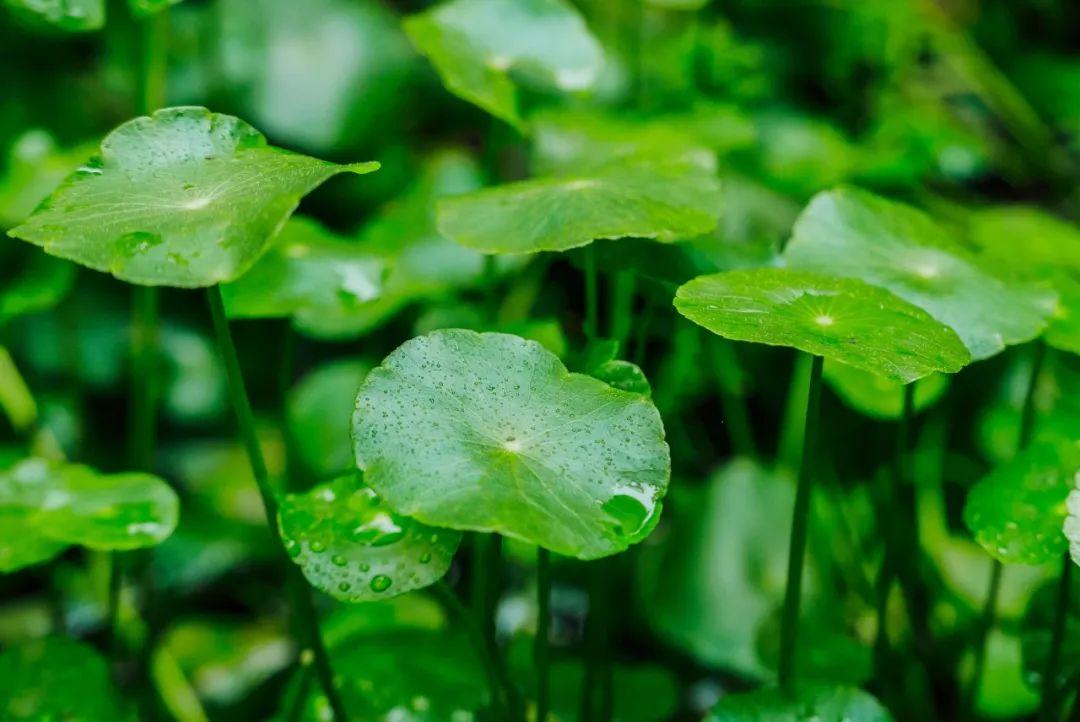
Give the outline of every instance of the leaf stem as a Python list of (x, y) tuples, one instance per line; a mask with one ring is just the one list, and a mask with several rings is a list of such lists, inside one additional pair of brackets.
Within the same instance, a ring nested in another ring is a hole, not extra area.
[(791, 528), (787, 577), (782, 620), (778, 679), (781, 690), (788, 695), (794, 693), (797, 661), (797, 650), (799, 630), (799, 611), (809, 523), (811, 494), (816, 465), (819, 427), (821, 381), (823, 357), (813, 356), (809, 371), (809, 389), (803, 427), (804, 434), (796, 495)]
[(585, 313), (584, 332), (587, 340), (592, 341), (596, 339), (599, 333), (598, 288), (598, 271), (595, 244), (590, 244), (584, 249), (585, 271)]
[[(207, 298), (217, 342), (225, 369), (231, 401), (238, 423), (240, 437), (247, 454), (263, 505), (271, 535), (285, 562), (288, 575), (298, 575), (298, 571), (285, 550), (277, 523), (278, 509), (277, 499), (271, 486), (269, 474), (258, 438), (255, 419), (247, 392), (219, 286), (207, 288)], [(301, 578), (296, 586), (294, 613), (305, 628), (305, 635), (315, 658), (315, 671), (336, 719), (340, 722), (349, 720), (340, 696), (334, 684), (330, 661), (319, 627), (310, 587)]]
[(1070, 600), (1071, 578), (1073, 563), (1070, 555), (1067, 551), (1063, 557), (1050, 640), (1050, 646), (1043, 678), (1041, 713), (1041, 718), (1048, 722), (1057, 718), (1058, 696), (1058, 684), (1057, 679), (1061, 662), (1063, 643), (1067, 628), (1066, 624)]
[(549, 640), (551, 585), (551, 568), (550, 551), (538, 546), (537, 553), (537, 617), (534, 656), (536, 675), (536, 722), (547, 722), (549, 710), (550, 658)]

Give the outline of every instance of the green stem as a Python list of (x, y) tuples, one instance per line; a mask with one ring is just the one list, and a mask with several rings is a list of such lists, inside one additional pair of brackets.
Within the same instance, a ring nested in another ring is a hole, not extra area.
[(584, 333), (589, 341), (595, 340), (599, 334), (598, 287), (598, 272), (595, 245), (591, 244), (584, 249), (585, 265), (585, 314)]
[(144, 18), (136, 20), (139, 27), (139, 71), (137, 88), (139, 113), (148, 114), (166, 105), (168, 35), (169, 27), (167, 8)]
[(549, 709), (550, 655), (549, 637), (551, 586), (551, 563), (549, 550), (537, 547), (537, 619), (534, 655), (536, 674), (536, 721), (547, 722)]
[(804, 434), (796, 495), (791, 529), (786, 586), (782, 620), (778, 679), (781, 690), (786, 694), (792, 694), (795, 688), (799, 626), (799, 611), (809, 524), (811, 494), (817, 454), (819, 422), (821, 380), (823, 357), (814, 356), (809, 371), (809, 390), (804, 418)]
[(618, 271), (613, 274), (610, 286), (610, 324), (609, 333), (610, 337), (618, 342), (625, 359), (625, 352), (624, 345), (629, 336), (631, 328), (631, 319), (635, 288), (635, 276), (629, 271)]
[(1058, 686), (1057, 679), (1060, 667), (1063, 643), (1066, 632), (1066, 622), (1068, 614), (1073, 562), (1069, 553), (1065, 553), (1062, 562), (1062, 568), (1058, 586), (1058, 592), (1050, 640), (1050, 646), (1043, 680), (1041, 712), (1042, 719), (1048, 722), (1056, 719), (1058, 704)]
[(493, 324), (497, 321), (498, 313), (497, 280), (497, 256), (494, 254), (486, 254), (483, 259), (483, 282), (485, 309), (489, 323)]
[[(219, 286), (207, 288), (207, 298), (219, 350), (224, 364), (231, 401), (237, 420), (242, 443), (245, 448), (263, 505), (271, 535), (286, 564), (287, 573), (291, 576), (298, 572), (285, 549), (277, 522), (278, 505), (258, 437), (255, 419), (247, 392)], [(305, 582), (297, 585), (295, 603), (299, 606), (294, 611), (306, 630), (305, 635), (315, 658), (315, 671), (337, 721), (345, 722), (349, 719), (340, 696), (334, 684), (329, 658), (319, 627), (310, 588)]]
[(803, 454), (804, 438), (806, 430), (805, 408), (809, 390), (808, 383), (812, 359), (808, 354), (796, 353), (786, 399), (779, 440), (778, 455), (780, 463), (792, 470), (796, 469)]

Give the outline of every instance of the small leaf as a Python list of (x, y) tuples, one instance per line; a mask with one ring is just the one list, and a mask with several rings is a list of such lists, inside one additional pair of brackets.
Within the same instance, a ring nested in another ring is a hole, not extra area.
[(49, 253), (138, 284), (199, 287), (235, 280), (255, 263), (303, 196), (332, 176), (342, 172), (367, 173), (378, 169), (378, 163), (338, 165), (269, 146), (261, 133), (239, 119), (195, 107), (168, 108), (124, 123), (103, 139), (100, 153), (61, 184), (28, 220), (8, 233), (44, 248)]
[[(879, 419), (899, 419), (903, 413), (903, 385), (889, 379), (834, 361), (830, 361), (824, 364), (823, 377), (833, 390), (848, 406), (865, 415)], [(932, 406), (945, 392), (948, 387), (948, 378), (940, 374), (932, 374), (915, 382), (914, 409), (920, 411)]]
[(39, 722), (50, 720), (80, 722), (123, 722), (134, 718), (113, 685), (107, 664), (96, 652), (87, 646), (62, 637), (49, 637), (6, 649), (0, 656), (0, 718), (8, 722)]
[(996, 354), (1006, 346), (1032, 340), (1044, 330), (1048, 315), (1046, 291), (1005, 282), (978, 264), (945, 229), (917, 209), (850, 187), (818, 194), (799, 217), (783, 257), (792, 267), (859, 279), (887, 289), (956, 330), (976, 361)]
[(365, 472), (365, 481), (397, 512), (434, 526), (499, 533), (586, 560), (616, 553), (646, 537), (656, 523), (670, 474), (670, 458), (659, 413), (646, 397), (620, 391), (590, 377), (568, 372), (559, 359), (538, 344), (511, 335), (454, 330), (441, 330), (406, 342), (369, 375), (358, 396), (352, 431), (357, 463)]
[(969, 355), (957, 334), (922, 310), (887, 291), (857, 280), (788, 269), (763, 268), (733, 271), (700, 277), (678, 288), (674, 306), (687, 318), (721, 336), (736, 340), (795, 347), (905, 384), (937, 371), (957, 372), (969, 361)]
[(321, 479), (328, 478), (354, 468), (354, 463), (349, 428), (357, 392), (370, 369), (370, 365), (361, 361), (345, 359), (321, 365), (306, 375), (289, 393), (286, 412), (291, 436), (295, 444), (297, 454), (307, 467)]
[(602, 238), (644, 237), (668, 242), (703, 234), (716, 227), (722, 197), (718, 181), (712, 174), (681, 164), (614, 164), (582, 175), (528, 180), (442, 200), (438, 206), (438, 228), (445, 236), (467, 247), (489, 253), (531, 253), (539, 251), (561, 251), (585, 245)]
[(16, 14), (24, 17), (33, 22), (42, 23), (69, 32), (85, 32), (99, 30), (105, 25), (105, 0), (4, 0), (5, 4)]
[(1066, 501), (1080, 467), (1080, 443), (1039, 442), (1022, 451), (996, 468), (970, 490), (964, 511), (964, 520), (980, 545), (994, 558), (1004, 563), (1037, 565), (1059, 558), (1067, 548), (1068, 540), (1062, 528), (1066, 523)]
[(429, 527), (395, 513), (354, 473), (321, 485), (302, 495), (287, 495), (281, 504), (279, 523), (286, 550), (314, 586), (342, 601), (361, 602), (394, 596), (427, 586), (439, 580), (447, 571), (461, 539), (461, 532)]
[(326, 327), (329, 337), (362, 306), (379, 299), (388, 267), (387, 260), (365, 249), (362, 245), (336, 236), (314, 220), (303, 217), (295, 217), (290, 219), (268, 250), (250, 270), (237, 280), (221, 286), (228, 313), (235, 318), (262, 318), (293, 317), (298, 327), (316, 335)]
[(846, 687), (806, 686), (790, 696), (773, 687), (744, 693), (730, 694), (722, 698), (707, 718), (705, 722), (891, 722), (892, 718), (886, 709), (870, 694), (859, 689)]
[[(543, 86), (567, 92), (587, 90), (597, 81), (603, 64), (602, 49), (574, 7), (563, 0), (451, 0), (405, 20), (404, 27), (413, 44), (430, 59), (448, 90), (512, 125), (524, 127), (515, 80), (522, 76)], [(510, 74), (518, 70), (513, 80)]]

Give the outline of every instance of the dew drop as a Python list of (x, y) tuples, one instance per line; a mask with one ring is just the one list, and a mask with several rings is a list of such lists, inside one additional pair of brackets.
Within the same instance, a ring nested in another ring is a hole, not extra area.
[(392, 580), (387, 575), (377, 575), (370, 581), (370, 588), (376, 592), (384, 592), (391, 586)]

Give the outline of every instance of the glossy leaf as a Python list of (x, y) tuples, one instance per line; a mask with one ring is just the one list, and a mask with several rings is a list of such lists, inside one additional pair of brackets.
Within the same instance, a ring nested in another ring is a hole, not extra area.
[(519, 127), (523, 127), (516, 80), (523, 76), (542, 86), (568, 92), (587, 90), (598, 80), (603, 63), (602, 50), (573, 6), (564, 0), (451, 0), (405, 20), (405, 30), (415, 46), (430, 59), (448, 90), (499, 118)]
[(655, 526), (670, 473), (670, 460), (660, 416), (648, 398), (614, 389), (593, 378), (568, 372), (559, 359), (536, 343), (509, 335), (444, 329), (406, 342), (369, 375), (358, 396), (353, 433), (357, 463), (365, 472), (365, 481), (397, 512), (434, 526), (494, 532), (546, 547), (561, 554), (587, 559), (616, 553), (645, 537)]
[(721, 336), (735, 340), (792, 347), (903, 383), (914, 381), (936, 371), (957, 372), (969, 361), (969, 355), (956, 333), (919, 308), (884, 290), (852, 278), (839, 278), (801, 270), (764, 268), (734, 271), (700, 277), (679, 288), (674, 305), (684, 316)]
[(29, 20), (70, 32), (85, 32), (99, 30), (105, 25), (105, 0), (4, 0), (5, 4), (16, 14)]
[(945, 228), (917, 209), (849, 187), (818, 194), (800, 216), (783, 257), (792, 267), (860, 279), (891, 291), (955, 330), (976, 360), (994, 355), (1007, 346), (1027, 341), (1041, 334), (1048, 317), (1046, 290), (1009, 283), (996, 276), (974, 260)]
[(446, 573), (461, 539), (460, 532), (429, 527), (395, 513), (354, 473), (321, 485), (302, 495), (288, 495), (281, 503), (279, 522), (286, 549), (314, 586), (342, 601), (361, 602), (402, 594), (434, 583)]
[(358, 312), (361, 306), (379, 298), (388, 266), (387, 260), (355, 242), (336, 236), (314, 220), (303, 217), (290, 218), (269, 249), (249, 271), (237, 280), (221, 286), (228, 314), (236, 318), (260, 318), (293, 317), (298, 326), (316, 335), (324, 328), (331, 337), (335, 330)]
[(531, 253), (541, 251), (562, 251), (605, 238), (642, 237), (668, 242), (706, 233), (716, 226), (722, 199), (718, 179), (699, 168), (674, 164), (633, 163), (612, 165), (580, 175), (522, 181), (440, 201), (438, 208), (438, 228), (446, 236), (467, 247), (489, 253)]
[(122, 722), (134, 719), (123, 700), (113, 686), (109, 669), (104, 659), (88, 646), (60, 637), (50, 637), (7, 649), (0, 656), (0, 718), (8, 722), (42, 722), (48, 720), (79, 722)]
[(101, 152), (61, 184), (33, 215), (9, 234), (43, 247), (47, 252), (137, 284), (188, 287), (208, 286), (238, 278), (258, 259), (303, 196), (334, 175), (344, 172), (365, 173), (378, 169), (375, 163), (337, 165), (269, 146), (261, 133), (237, 118), (194, 107), (164, 109), (121, 125), (102, 140)]
[(318, 367), (306, 375), (289, 394), (287, 404), (287, 417), (291, 436), (298, 456), (318, 478), (325, 479), (354, 468), (354, 462), (349, 428), (357, 391), (370, 368), (369, 364), (356, 360), (346, 359), (328, 363)]
[[(831, 361), (824, 364), (823, 377), (832, 389), (848, 406), (865, 415), (880, 419), (899, 419), (903, 412), (903, 384), (838, 362)], [(918, 412), (931, 406), (942, 397), (948, 387), (948, 378), (940, 374), (932, 374), (915, 382), (914, 407)]]
[(705, 722), (891, 722), (892, 718), (886, 709), (870, 694), (856, 688), (807, 686), (797, 691), (795, 695), (789, 696), (774, 688), (768, 688), (745, 693), (730, 694), (722, 698), (707, 718)]

